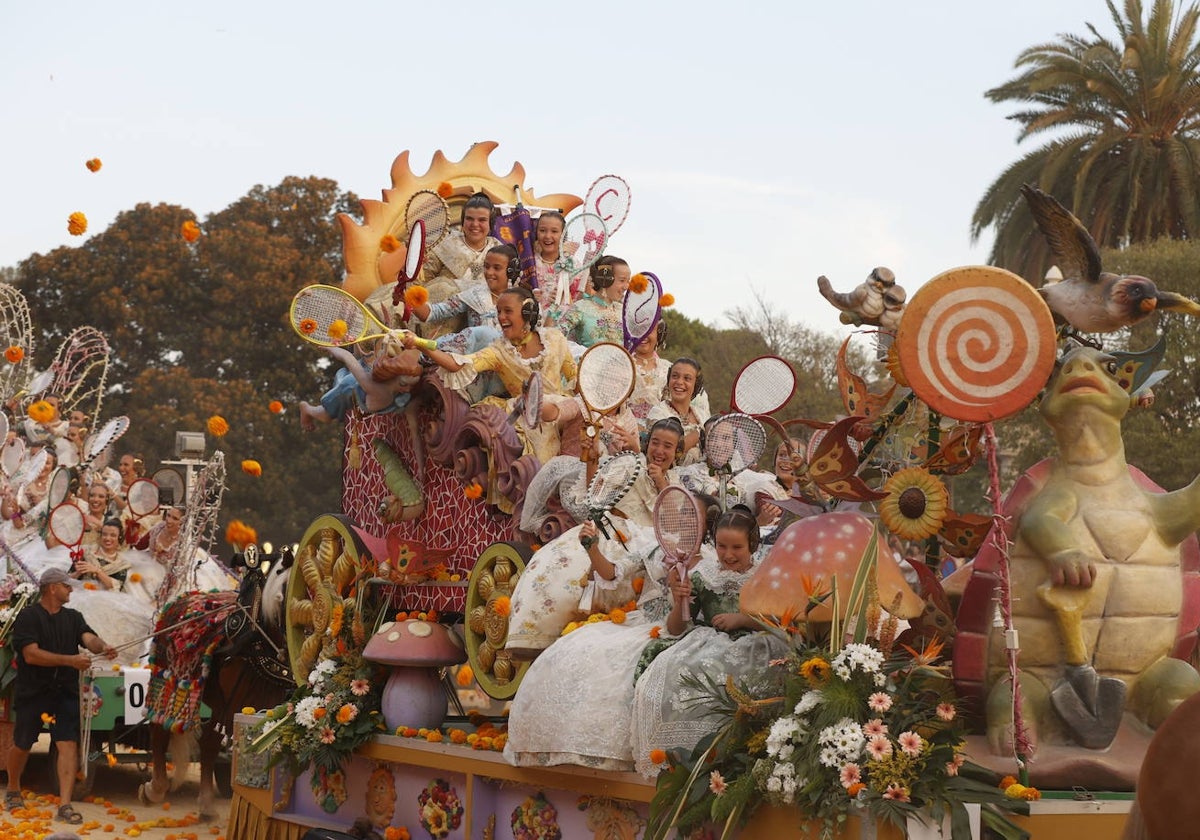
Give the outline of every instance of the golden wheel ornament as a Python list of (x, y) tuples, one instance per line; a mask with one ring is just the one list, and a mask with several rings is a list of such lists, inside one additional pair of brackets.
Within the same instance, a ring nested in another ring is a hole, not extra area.
[[(365, 643), (366, 632), (355, 604), (354, 585), (368, 552), (351, 528), (352, 520), (342, 515), (326, 514), (317, 518), (306, 531), (299, 545), (293, 569), (288, 581), (285, 600), (286, 610), (286, 636), (292, 672), (299, 686), (307, 684), (309, 674), (325, 652), (331, 656), (339, 635), (350, 629), (359, 648)], [(350, 628), (336, 628), (339, 614), (351, 622)]]
[(487, 547), (476, 562), (468, 581), (464, 638), (469, 663), (480, 686), (488, 695), (496, 699), (509, 699), (514, 695), (529, 664), (525, 661), (514, 660), (504, 646), (508, 633), (510, 614), (503, 606), (511, 597), (532, 553), (527, 546), (509, 542), (497, 542)]

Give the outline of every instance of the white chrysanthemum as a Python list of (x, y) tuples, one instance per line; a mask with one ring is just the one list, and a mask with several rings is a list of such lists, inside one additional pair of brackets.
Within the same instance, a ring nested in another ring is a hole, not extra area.
[(824, 699), (822, 693), (816, 690), (810, 690), (805, 693), (797, 704), (794, 710), (794, 715), (803, 715), (815, 708), (822, 703)]
[(869, 645), (863, 644), (849, 644), (832, 661), (833, 670), (844, 679), (848, 679), (848, 674), (855, 669), (867, 674), (877, 674), (881, 672), (883, 664), (883, 656), (881, 652)]
[(297, 703), (295, 709), (295, 717), (297, 722), (306, 728), (312, 729), (317, 723), (314, 714), (316, 710), (321, 707), (321, 699), (316, 697), (307, 697)]
[(28, 582), (24, 582), (16, 586), (13, 591), (13, 595), (17, 598), (24, 597), (31, 597), (37, 593), (37, 587), (34, 583)]

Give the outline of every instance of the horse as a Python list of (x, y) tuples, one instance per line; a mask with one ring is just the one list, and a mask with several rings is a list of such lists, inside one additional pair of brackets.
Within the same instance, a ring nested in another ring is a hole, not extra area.
[[(287, 550), (265, 575), (257, 569), (248, 569), (237, 592), (186, 593), (165, 606), (158, 620), (152, 659), (153, 669), (147, 696), (147, 719), (150, 725), (151, 779), (139, 786), (138, 795), (142, 804), (164, 803), (169, 792), (178, 788), (191, 756), (191, 733), (198, 729), (200, 766), (198, 809), (201, 820), (214, 818), (214, 768), (223, 739), (232, 732), (234, 714), (244, 707), (265, 708), (276, 705), (296, 687), (288, 665), (284, 623), (284, 599), (292, 562)], [(180, 663), (179, 636), (194, 621), (187, 648), (200, 645), (205, 655)], [(166, 762), (168, 744), (178, 772), (169, 781)], [(212, 711), (208, 720), (200, 721), (199, 706), (201, 700)], [(199, 676), (204, 687), (197, 692), (191, 682)], [(206, 665), (206, 675), (199, 675), (193, 666)], [(184, 621), (184, 630), (171, 630)]]

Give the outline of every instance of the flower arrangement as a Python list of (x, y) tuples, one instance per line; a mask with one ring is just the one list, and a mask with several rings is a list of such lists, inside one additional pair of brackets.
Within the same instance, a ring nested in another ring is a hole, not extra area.
[[(933, 638), (921, 650), (895, 644), (896, 618), (885, 616), (861, 575), (849, 598), (853, 626), (809, 627), (807, 613), (827, 599), (838, 601), (837, 587), (815, 582), (809, 589), (807, 608), (779, 619), (759, 617), (761, 624), (788, 645), (786, 655), (771, 662), (770, 673), (756, 693), (728, 678), (723, 686), (706, 677), (693, 677), (702, 704), (716, 709), (725, 722), (715, 734), (702, 740), (690, 757), (661, 751), (650, 760), (667, 768), (659, 775), (646, 838), (665, 838), (677, 830), (684, 835), (713, 822), (719, 827), (718, 836), (729, 837), (761, 802), (798, 807), (805, 822), (821, 822), (830, 835), (853, 813), (904, 827), (908, 818), (941, 820), (950, 816), (954, 838), (969, 836), (965, 803), (981, 803), (985, 824), (1009, 837), (1021, 834), (1002, 812), (1028, 812), (1024, 802), (997, 788), (989, 772), (967, 762), (963, 750), (966, 734), (945, 668), (938, 665), (942, 642)], [(864, 563), (873, 563), (874, 552), (870, 549)]]
[(510, 822), (514, 840), (561, 840), (562, 832), (557, 819), (557, 811), (541, 791), (534, 796), (528, 797), (512, 811)]

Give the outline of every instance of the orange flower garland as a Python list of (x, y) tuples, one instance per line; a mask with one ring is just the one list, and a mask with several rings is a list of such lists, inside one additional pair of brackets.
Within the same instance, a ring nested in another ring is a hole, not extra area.
[(183, 239), (189, 243), (193, 243), (199, 239), (201, 235), (201, 230), (194, 220), (187, 220), (181, 226), (180, 233)]
[(255, 460), (248, 459), (241, 462), (241, 468), (244, 473), (253, 477), (260, 477), (262, 474), (262, 467), (260, 463)]
[(9, 363), (16, 364), (20, 363), (24, 359), (25, 353), (23, 348), (16, 345), (12, 345), (7, 348), (4, 354), (6, 359)]
[(221, 415), (213, 415), (207, 419), (206, 427), (209, 433), (217, 437), (221, 437), (227, 434), (230, 428), (228, 423)]
[(100, 170), (102, 166), (102, 161), (98, 158), (93, 158), (85, 161), (85, 166), (89, 171), (94, 173)]
[(68, 232), (73, 236), (80, 236), (86, 232), (88, 225), (87, 217), (84, 213), (76, 211), (70, 214), (68, 218)]

